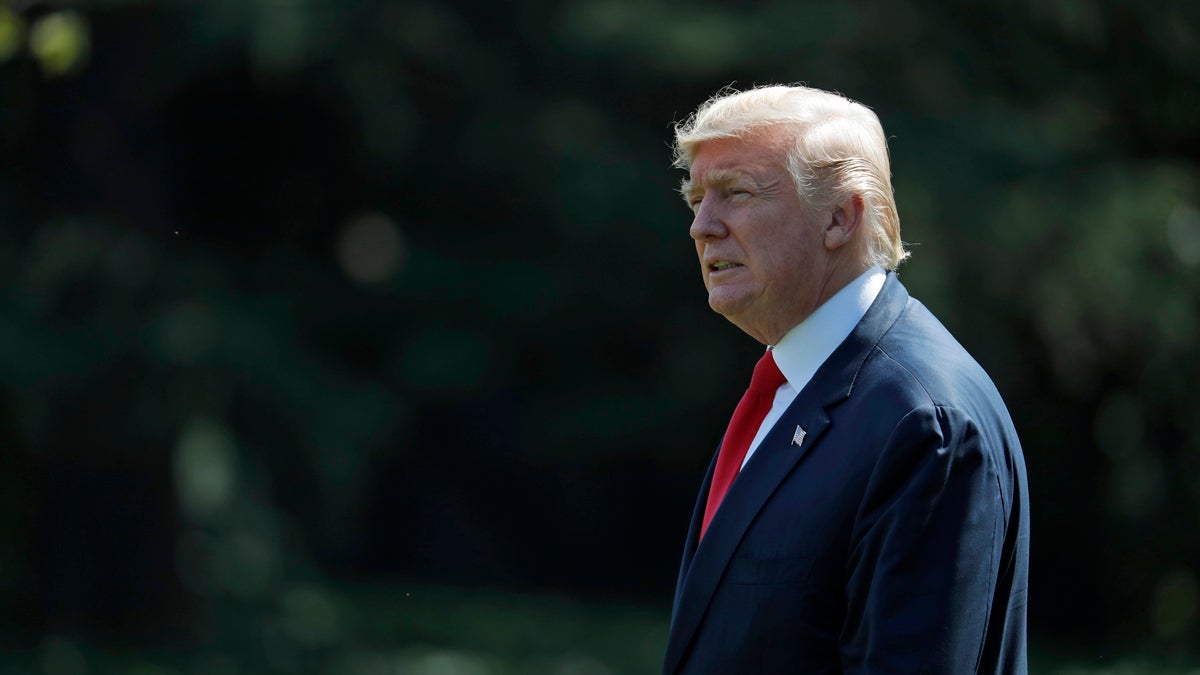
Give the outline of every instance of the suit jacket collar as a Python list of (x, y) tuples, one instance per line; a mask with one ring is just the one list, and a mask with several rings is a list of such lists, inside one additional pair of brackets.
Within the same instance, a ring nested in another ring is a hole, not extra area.
[[(663, 673), (673, 673), (677, 669), (701, 622), (722, 575), (747, 528), (783, 480), (808, 452), (814, 451), (829, 424), (828, 409), (850, 397), (862, 366), (876, 344), (899, 317), (908, 302), (908, 292), (890, 272), (882, 290), (861, 321), (818, 370), (763, 441), (759, 449), (735, 479), (701, 542), (696, 543), (712, 473), (711, 464), (694, 510), (677, 587)], [(791, 444), (796, 425), (805, 430), (806, 437), (799, 447)]]

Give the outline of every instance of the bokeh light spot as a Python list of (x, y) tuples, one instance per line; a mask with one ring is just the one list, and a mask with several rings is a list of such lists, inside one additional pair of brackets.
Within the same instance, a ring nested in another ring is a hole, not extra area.
[(236, 446), (234, 440), (223, 426), (209, 419), (199, 418), (187, 424), (176, 447), (174, 459), (174, 477), (181, 509), (185, 515), (199, 521), (209, 521), (228, 509), (234, 497), (237, 479), (236, 462)]
[(401, 269), (406, 253), (403, 238), (399, 227), (390, 219), (380, 213), (369, 213), (350, 220), (343, 227), (336, 241), (336, 258), (345, 273), (352, 279), (362, 284), (375, 284), (388, 280)]
[(81, 69), (86, 62), (90, 51), (90, 33), (87, 21), (82, 14), (72, 11), (63, 11), (47, 15), (36, 22), (30, 32), (30, 49), (37, 59), (44, 73), (50, 76), (63, 76)]
[(24, 22), (19, 15), (4, 7), (0, 7), (0, 63), (13, 57), (20, 49), (25, 30)]

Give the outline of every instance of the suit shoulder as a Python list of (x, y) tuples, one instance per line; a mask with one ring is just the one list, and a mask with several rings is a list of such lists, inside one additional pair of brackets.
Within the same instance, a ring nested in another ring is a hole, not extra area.
[(992, 380), (980, 365), (926, 307), (911, 297), (901, 315), (881, 337), (864, 363), (855, 382), (856, 393), (884, 397), (901, 402), (909, 409), (926, 406), (956, 407), (971, 417), (994, 415), (998, 408), (1008, 418), (1002, 399)]

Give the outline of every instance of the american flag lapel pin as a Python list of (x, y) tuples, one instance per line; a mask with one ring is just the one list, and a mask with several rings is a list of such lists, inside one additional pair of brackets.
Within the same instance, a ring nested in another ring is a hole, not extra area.
[(800, 426), (796, 426), (794, 434), (791, 441), (791, 445), (798, 447), (801, 445), (806, 435), (806, 432)]

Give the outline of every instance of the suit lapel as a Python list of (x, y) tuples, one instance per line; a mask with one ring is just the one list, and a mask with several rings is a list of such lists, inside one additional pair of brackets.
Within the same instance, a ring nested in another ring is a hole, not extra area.
[[(887, 281), (876, 300), (856, 328), (821, 367), (765, 438), (759, 448), (736, 478), (698, 546), (696, 542), (713, 469), (711, 464), (694, 511), (677, 586), (663, 673), (673, 673), (678, 666), (702, 621), (723, 574), (747, 529), (782, 482), (809, 452), (813, 452), (830, 424), (827, 409), (849, 397), (858, 372), (873, 347), (904, 310), (909, 294), (890, 272)], [(791, 443), (797, 425), (807, 433), (798, 448)]]
[[(822, 406), (803, 396), (803, 391), (767, 436), (746, 466), (736, 477), (698, 547), (695, 542), (699, 529), (696, 522), (704, 515), (694, 516), (686, 549), (693, 555), (686, 555), (677, 588), (666, 658), (666, 673), (671, 673), (680, 661), (706, 612), (719, 581), (745, 531), (786, 476), (816, 443), (829, 425), (829, 420)], [(799, 448), (790, 443), (796, 423), (808, 432)], [(702, 492), (702, 500), (707, 500), (707, 486)]]

